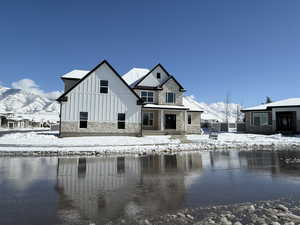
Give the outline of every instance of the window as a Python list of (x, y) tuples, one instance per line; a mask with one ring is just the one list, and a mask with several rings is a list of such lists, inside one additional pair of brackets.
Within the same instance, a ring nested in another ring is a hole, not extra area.
[(144, 102), (147, 103), (153, 103), (154, 101), (154, 93), (152, 92), (146, 91), (142, 91), (141, 93), (141, 97)]
[(118, 129), (125, 129), (125, 113), (118, 113)]
[(82, 128), (87, 128), (88, 114), (88, 112), (80, 112), (80, 122), (79, 127)]
[(175, 103), (175, 98), (176, 100), (175, 96), (175, 93), (169, 92), (167, 92), (166, 95), (166, 103)]
[(188, 114), (188, 124), (191, 124), (191, 119), (192, 121), (191, 115), (192, 114)]
[(269, 121), (268, 114), (267, 112), (253, 112), (252, 115), (252, 125), (259, 126), (269, 125)]
[(108, 93), (108, 80), (100, 80), (100, 93)]
[(78, 165), (78, 177), (85, 177), (86, 175), (86, 158), (79, 158)]
[(120, 174), (125, 173), (125, 157), (117, 157), (117, 173)]
[(143, 125), (146, 126), (153, 126), (153, 112), (143, 112)]
[(158, 72), (157, 75), (157, 79), (161, 79), (161, 73)]

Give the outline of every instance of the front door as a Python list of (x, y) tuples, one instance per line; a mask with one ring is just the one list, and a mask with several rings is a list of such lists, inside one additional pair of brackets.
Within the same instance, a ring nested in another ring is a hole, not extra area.
[(165, 129), (176, 129), (176, 115), (174, 114), (165, 114)]
[(296, 130), (296, 113), (294, 112), (277, 112), (276, 115), (276, 127), (278, 132), (295, 132)]

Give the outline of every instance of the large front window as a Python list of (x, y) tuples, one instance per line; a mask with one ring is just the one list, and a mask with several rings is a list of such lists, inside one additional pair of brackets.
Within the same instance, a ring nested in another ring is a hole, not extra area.
[(141, 93), (141, 97), (144, 102), (147, 103), (153, 103), (154, 101), (154, 93), (149, 91), (142, 91)]
[(166, 103), (175, 103), (176, 99), (175, 93), (171, 92), (167, 92), (166, 95)]
[(269, 116), (268, 112), (253, 112), (252, 115), (252, 125), (257, 126), (262, 126), (269, 125), (269, 119), (268, 114)]
[(153, 112), (143, 112), (143, 125), (146, 126), (153, 126)]

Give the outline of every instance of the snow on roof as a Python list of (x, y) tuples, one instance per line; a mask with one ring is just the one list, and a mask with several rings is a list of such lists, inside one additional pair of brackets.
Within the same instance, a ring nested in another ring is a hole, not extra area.
[(67, 78), (80, 79), (84, 77), (89, 71), (85, 70), (73, 70), (63, 75), (61, 78)]
[(122, 76), (122, 77), (129, 86), (133, 85), (135, 83), (141, 79), (143, 77), (149, 72), (149, 69), (141, 68), (132, 68), (132, 69)]
[(188, 108), (189, 108), (190, 111), (194, 111), (203, 112), (203, 111), (195, 102), (191, 97), (184, 96), (183, 99), (183, 105)]
[(246, 109), (242, 109), (242, 111), (247, 111), (262, 110), (266, 110), (268, 108), (278, 107), (295, 106), (300, 106), (300, 98), (288, 98), (290, 99), (286, 99), (270, 103), (266, 104), (262, 104), (257, 106), (245, 108)]
[(143, 106), (145, 107), (143, 108), (154, 108), (161, 109), (159, 108), (166, 109), (180, 109), (187, 110), (190, 109), (184, 106), (172, 105), (163, 105), (159, 104), (161, 105), (153, 104), (147, 104)]

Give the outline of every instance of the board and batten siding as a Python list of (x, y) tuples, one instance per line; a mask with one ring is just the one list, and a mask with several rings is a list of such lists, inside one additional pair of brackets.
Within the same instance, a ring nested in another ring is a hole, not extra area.
[[(101, 129), (101, 123), (114, 124), (110, 126), (115, 126), (118, 121), (118, 113), (126, 113), (126, 124), (134, 124), (137, 130), (141, 120), (141, 106), (137, 104), (137, 98), (127, 86), (122, 82), (108, 65), (104, 63), (97, 69), (76, 86), (66, 95), (68, 99), (67, 102), (62, 102), (61, 109), (62, 133), (64, 130), (64, 122), (73, 122), (72, 129), (74, 129), (76, 123), (79, 129), (73, 132), (94, 132), (88, 129), (80, 128), (79, 127), (80, 112), (88, 112), (88, 122), (92, 122), (97, 123), (98, 128), (94, 128), (95, 132), (99, 133), (100, 132), (115, 133), (115, 127), (108, 131), (106, 125), (105, 130)], [(100, 80), (108, 80), (108, 94), (100, 93)], [(116, 133), (126, 133), (126, 129)], [(131, 132), (135, 133), (135, 130)]]

